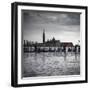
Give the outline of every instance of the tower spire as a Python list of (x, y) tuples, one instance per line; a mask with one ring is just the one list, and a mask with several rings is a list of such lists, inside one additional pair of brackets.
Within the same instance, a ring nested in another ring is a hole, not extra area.
[(45, 29), (43, 29), (43, 43), (45, 43)]

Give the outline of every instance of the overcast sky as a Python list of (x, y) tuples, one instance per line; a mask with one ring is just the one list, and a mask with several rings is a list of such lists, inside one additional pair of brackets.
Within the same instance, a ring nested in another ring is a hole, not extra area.
[(60, 40), (62, 42), (73, 42), (73, 44), (75, 44), (79, 41), (77, 40), (80, 40), (80, 14), (76, 13), (68, 13), (60, 12), (40, 11), (23, 10), (22, 11), (22, 23), (23, 39), (26, 40), (33, 41), (42, 42), (42, 37), (43, 29), (45, 29), (46, 40), (48, 39), (52, 39), (54, 36), (56, 40)]

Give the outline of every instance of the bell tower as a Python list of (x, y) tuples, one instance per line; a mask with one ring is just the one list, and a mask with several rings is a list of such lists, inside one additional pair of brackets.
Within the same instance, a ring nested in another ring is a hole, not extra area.
[(45, 43), (45, 30), (43, 28), (43, 43)]

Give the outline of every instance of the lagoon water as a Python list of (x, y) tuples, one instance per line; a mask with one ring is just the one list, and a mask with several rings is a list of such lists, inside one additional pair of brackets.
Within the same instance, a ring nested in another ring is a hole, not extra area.
[(38, 53), (32, 52), (34, 53), (24, 53), (24, 57), (22, 63), (22, 76), (25, 77), (32, 77), (47, 76), (53, 76), (68, 75), (80, 75), (80, 54), (76, 54), (73, 52), (74, 53), (70, 53), (72, 52), (68, 53), (52, 52), (42, 52)]

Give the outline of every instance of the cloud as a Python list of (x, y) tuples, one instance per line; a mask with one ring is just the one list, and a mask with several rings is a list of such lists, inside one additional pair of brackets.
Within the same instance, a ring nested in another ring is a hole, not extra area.
[(63, 25), (79, 25), (80, 23), (80, 14), (74, 13), (67, 13), (55, 12), (41, 11), (23, 11), (23, 16), (25, 24), (26, 23), (33, 23), (31, 24), (36, 23), (41, 23), (39, 24), (44, 23), (51, 23)]

